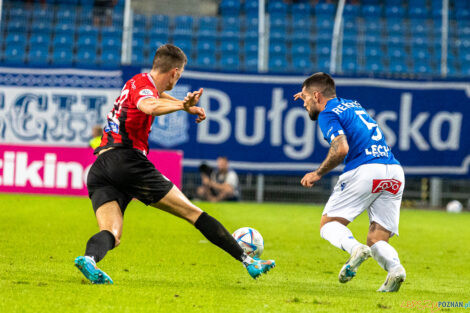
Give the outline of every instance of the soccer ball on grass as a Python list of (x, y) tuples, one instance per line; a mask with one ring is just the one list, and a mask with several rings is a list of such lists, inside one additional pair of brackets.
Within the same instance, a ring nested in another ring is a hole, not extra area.
[(263, 238), (259, 232), (253, 228), (249, 227), (244, 227), (235, 231), (232, 235), (236, 240), (239, 245), (240, 245), (247, 255), (258, 258), (260, 257), (264, 249), (264, 242)]

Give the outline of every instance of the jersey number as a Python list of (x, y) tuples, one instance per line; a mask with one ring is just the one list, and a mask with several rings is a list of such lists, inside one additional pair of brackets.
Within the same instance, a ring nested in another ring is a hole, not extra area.
[(375, 127), (376, 134), (371, 137), (373, 140), (378, 141), (382, 139), (383, 137), (383, 136), (377, 124), (375, 123), (367, 122), (362, 115), (366, 115), (368, 114), (364, 111), (356, 111), (356, 113), (369, 130), (371, 130)]

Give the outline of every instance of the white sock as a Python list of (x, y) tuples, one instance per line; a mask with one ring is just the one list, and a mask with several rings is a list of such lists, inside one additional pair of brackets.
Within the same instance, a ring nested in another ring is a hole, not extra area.
[(371, 246), (372, 257), (376, 260), (381, 267), (388, 272), (393, 268), (401, 264), (397, 252), (387, 241), (379, 241), (375, 243), (375, 244)]
[(336, 221), (326, 223), (321, 229), (320, 232), (321, 237), (329, 241), (333, 245), (338, 248), (348, 252), (350, 255), (354, 247), (361, 244), (353, 237), (352, 233), (346, 226)]

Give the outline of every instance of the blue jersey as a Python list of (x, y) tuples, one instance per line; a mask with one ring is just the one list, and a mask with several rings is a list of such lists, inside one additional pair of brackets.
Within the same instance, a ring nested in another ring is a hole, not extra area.
[(344, 172), (351, 170), (361, 165), (373, 163), (388, 164), (400, 164), (395, 158), (386, 142), (382, 132), (375, 121), (368, 114), (357, 101), (349, 100), (339, 98), (335, 98), (328, 101), (324, 110), (318, 115), (318, 122), (325, 139), (331, 144), (332, 140), (339, 135), (344, 134), (347, 138), (349, 147), (349, 151), (344, 161), (345, 165)]

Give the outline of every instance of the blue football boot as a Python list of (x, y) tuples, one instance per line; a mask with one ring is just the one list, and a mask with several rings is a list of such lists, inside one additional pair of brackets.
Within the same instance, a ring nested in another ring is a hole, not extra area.
[(251, 277), (255, 279), (259, 277), (261, 274), (266, 273), (272, 268), (275, 267), (275, 261), (273, 260), (263, 260), (257, 259), (255, 258), (253, 263), (250, 264), (246, 266), (246, 268)]
[(101, 270), (96, 266), (96, 262), (91, 258), (87, 256), (80, 256), (75, 259), (75, 266), (82, 272), (84, 276), (94, 284), (113, 284), (113, 280), (106, 273)]

